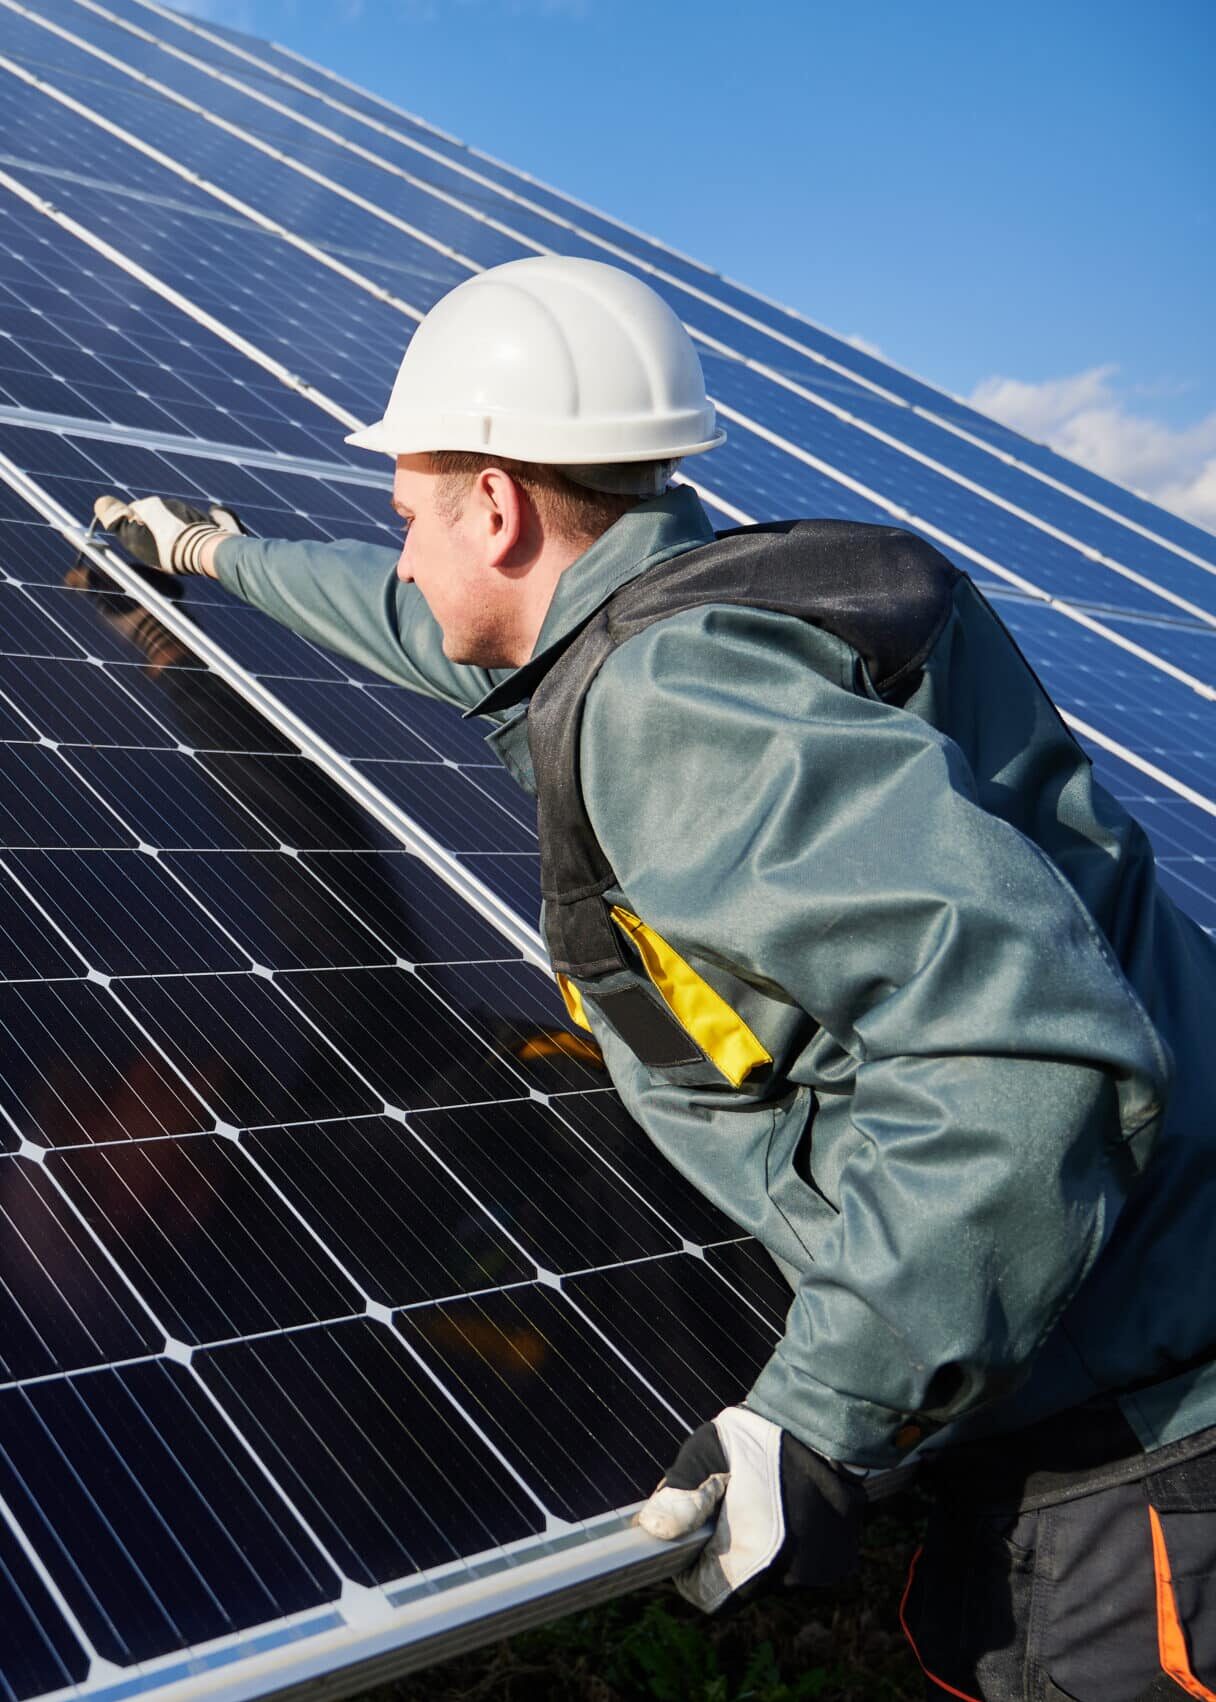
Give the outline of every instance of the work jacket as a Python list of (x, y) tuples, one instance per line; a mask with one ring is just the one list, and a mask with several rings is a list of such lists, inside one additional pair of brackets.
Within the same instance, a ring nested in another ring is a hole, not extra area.
[[(889, 1466), (926, 1432), (940, 1445), (1015, 1428), (1112, 1391), (1145, 1448), (1216, 1424), (1216, 1248), (1211, 1191), (1216, 1162), (1216, 947), (1160, 892), (1145, 835), (1107, 793), (988, 605), (964, 576), (923, 665), (891, 702), (870, 689), (858, 656), (837, 632), (773, 610), (721, 605), (694, 608), (652, 623), (610, 653), (586, 695), (579, 749), (582, 801), (618, 885), (604, 896), (632, 929), (638, 978), (686, 974), (737, 1021), (733, 1049), (670, 1068), (647, 1065), (592, 1005), (586, 1011), (625, 1105), (670, 1161), (773, 1254), (795, 1286), (785, 1334), (747, 1397), (748, 1404), (830, 1458)], [(365, 545), (230, 539), (217, 552), (221, 583), (287, 625), (404, 685), (492, 718), (487, 744), (531, 791), (526, 699), (571, 638), (620, 586), (714, 535), (695, 493), (683, 486), (629, 511), (561, 577), (530, 663), (512, 673), (453, 664), (418, 589), (396, 580), (394, 551)]]

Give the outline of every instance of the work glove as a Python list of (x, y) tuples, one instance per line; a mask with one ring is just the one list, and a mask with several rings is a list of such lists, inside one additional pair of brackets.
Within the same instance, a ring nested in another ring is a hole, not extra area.
[(665, 1541), (687, 1536), (709, 1520), (715, 1520), (713, 1532), (694, 1564), (674, 1580), (681, 1595), (704, 1611), (713, 1612), (729, 1599), (746, 1600), (779, 1586), (824, 1586), (837, 1583), (856, 1567), (859, 1554), (862, 1511), (866, 1498), (862, 1480), (818, 1454), (748, 1407), (731, 1406), (687, 1437), (669, 1471), (638, 1514), (638, 1525), (650, 1535)]
[(100, 495), (93, 504), (96, 521), (115, 536), (126, 552), (143, 565), (171, 574), (197, 574), (205, 572), (200, 555), (205, 544), (213, 538), (239, 535), (245, 530), (235, 512), (215, 504), (203, 510), (174, 498), (146, 497), (127, 504), (114, 495)]

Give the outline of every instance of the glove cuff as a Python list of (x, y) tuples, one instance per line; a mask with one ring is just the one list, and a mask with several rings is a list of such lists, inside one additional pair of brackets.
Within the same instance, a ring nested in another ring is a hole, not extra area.
[(202, 553), (205, 546), (211, 539), (231, 536), (230, 532), (209, 522), (195, 522), (185, 527), (173, 542), (170, 564), (172, 571), (182, 574), (204, 574), (206, 570), (202, 561)]

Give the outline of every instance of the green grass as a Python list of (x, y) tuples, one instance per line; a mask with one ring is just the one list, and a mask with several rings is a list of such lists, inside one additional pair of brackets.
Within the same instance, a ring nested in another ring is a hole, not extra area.
[(813, 1702), (921, 1702), (924, 1683), (898, 1628), (898, 1606), (908, 1562), (922, 1522), (923, 1502), (909, 1493), (869, 1521), (864, 1569), (854, 1581), (834, 1592), (790, 1591), (708, 1620), (685, 1604), (669, 1585), (642, 1591), (501, 1642), (368, 1693), (358, 1702)]

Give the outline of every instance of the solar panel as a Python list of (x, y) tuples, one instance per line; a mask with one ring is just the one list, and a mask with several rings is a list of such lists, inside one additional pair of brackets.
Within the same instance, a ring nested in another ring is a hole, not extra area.
[(417, 315), (474, 269), (548, 249), (635, 266), (696, 336), (731, 441), (691, 474), (718, 526), (806, 513), (912, 525), (982, 584), (1113, 790), (1151, 833), (1166, 884), (1202, 926), (1216, 931), (1213, 539), (698, 264), (274, 47), (140, 0), (1, 0), (0, 122), (0, 958), (0, 1208), (7, 1218), (0, 1305), (0, 1689), (18, 1698), (212, 1692), (242, 1697), (322, 1682), (335, 1693), (672, 1569), (679, 1559), (631, 1530), (628, 1515), (687, 1429), (744, 1392), (781, 1331), (789, 1290), (767, 1256), (672, 1170), (621, 1109), (594, 1055), (571, 1038), (535, 933), (538, 861), (534, 810), (458, 712), (288, 630), (204, 580), (153, 588), (112, 553), (77, 552), (98, 490), (225, 500), (261, 535), (383, 544), (387, 573), (396, 544), (383, 475), (341, 443), (346, 420), (373, 416)]
[[(618, 1106), (595, 1062), (527, 1054), (526, 1038), (563, 1020), (552, 985), (415, 856), (409, 855), (213, 672), (158, 632), (156, 670), (86, 651), (43, 614), (44, 657), (18, 654), (6, 679), (1, 878), (8, 978), (0, 987), (4, 1206), (12, 1232), (0, 1410), (0, 1491), (14, 1540), (29, 1547), (58, 1611), (38, 1611), (1, 1659), (9, 1687), (34, 1695), (85, 1678), (103, 1694), (116, 1666), (152, 1663), (199, 1644), (235, 1661), (257, 1648), (241, 1631), (286, 1618), (275, 1638), (333, 1629), (332, 1602), (474, 1556), (531, 1541), (546, 1555), (567, 1521), (601, 1518), (645, 1490), (652, 1463), (696, 1414), (628, 1350), (629, 1277), (608, 1331), (557, 1283), (560, 1276), (655, 1261), (686, 1351), (705, 1297), (666, 1267), (738, 1232), (661, 1162)], [(704, 1373), (727, 1399), (738, 1364), (761, 1362), (774, 1331), (718, 1274), (707, 1277), (736, 1319), (731, 1359)], [(5, 585), (11, 598), (56, 597), (107, 632), (92, 590)], [(218, 752), (174, 743), (202, 685), (206, 724), (223, 730)], [(531, 1421), (537, 1402), (561, 1409), (566, 1464), (549, 1461)], [(106, 682), (101, 708), (46, 679), (73, 667)], [(466, 1391), (513, 1378), (515, 1412)], [(84, 710), (87, 743), (77, 723), (43, 730), (68, 704)], [(13, 1252), (63, 1246), (59, 1260)]]

